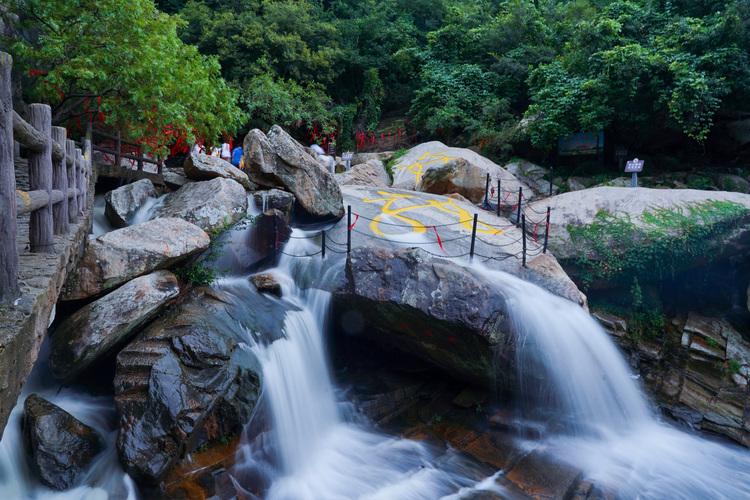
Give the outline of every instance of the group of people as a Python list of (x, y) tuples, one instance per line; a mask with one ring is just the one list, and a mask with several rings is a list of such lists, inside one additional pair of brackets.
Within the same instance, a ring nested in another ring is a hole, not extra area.
[(219, 146), (211, 148), (210, 151), (202, 144), (196, 143), (193, 147), (192, 153), (197, 154), (208, 154), (212, 156), (221, 158), (231, 163), (236, 167), (243, 168), (242, 162), (243, 152), (242, 146), (237, 146), (233, 148), (230, 143), (224, 142)]

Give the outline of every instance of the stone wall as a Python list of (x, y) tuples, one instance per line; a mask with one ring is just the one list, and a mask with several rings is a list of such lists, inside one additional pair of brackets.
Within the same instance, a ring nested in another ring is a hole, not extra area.
[[(0, 305), (0, 437), (21, 390), (36, 360), (49, 325), (54, 319), (55, 306), (67, 275), (76, 267), (83, 250), (84, 243), (91, 229), (93, 210), (95, 176), (93, 174), (89, 188), (89, 205), (84, 215), (79, 217), (78, 224), (72, 224), (69, 234), (55, 236), (55, 254), (30, 253), (28, 247), (29, 215), (18, 217), (19, 284), (23, 294), (12, 305)], [(17, 165), (17, 185), (19, 189), (28, 189), (24, 184), (28, 176), (24, 175), (24, 161)]]

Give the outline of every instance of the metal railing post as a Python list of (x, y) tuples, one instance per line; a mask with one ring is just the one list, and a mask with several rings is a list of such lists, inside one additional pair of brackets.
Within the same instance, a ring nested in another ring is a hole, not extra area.
[(521, 223), (521, 209), (523, 193), (522, 192), (522, 187), (519, 187), (518, 196), (517, 211), (517, 215), (516, 225), (518, 228)]
[(496, 212), (497, 216), (500, 216), (501, 206), (501, 182), (500, 178), (498, 178), (497, 183), (497, 194), (498, 198), (497, 199), (497, 208)]
[(526, 219), (525, 214), (521, 216), (522, 218), (521, 229), (522, 227), (522, 247), (523, 251), (522, 262), (523, 267), (526, 267), (527, 250), (526, 231)]
[(351, 252), (351, 234), (352, 230), (351, 221), (351, 205), (348, 205), (347, 208), (347, 254), (348, 256)]
[(543, 253), (546, 253), (547, 251), (550, 226), (551, 209), (548, 205), (547, 209), (546, 220), (545, 235), (543, 249)]
[(323, 230), (321, 233), (321, 247), (322, 259), (325, 259), (326, 251), (326, 232)]
[(478, 214), (475, 213), (473, 219), (473, 223), (471, 239), (470, 248), (470, 261), (473, 261), (474, 254), (475, 248), (475, 243), (476, 235), (478, 220)]

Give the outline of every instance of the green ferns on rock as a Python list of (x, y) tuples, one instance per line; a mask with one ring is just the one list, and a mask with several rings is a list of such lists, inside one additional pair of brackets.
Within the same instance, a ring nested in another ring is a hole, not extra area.
[(568, 229), (572, 242), (581, 251), (575, 260), (584, 289), (595, 282), (606, 281), (628, 286), (635, 276), (643, 283), (657, 281), (665, 277), (674, 275), (686, 262), (701, 258), (713, 259), (716, 247), (709, 244), (710, 240), (717, 238), (738, 227), (750, 213), (748, 209), (738, 203), (714, 200), (686, 205), (678, 209), (660, 208), (642, 213), (642, 223), (636, 224), (629, 216), (612, 214), (606, 211), (599, 211), (591, 224), (584, 226), (569, 225)]

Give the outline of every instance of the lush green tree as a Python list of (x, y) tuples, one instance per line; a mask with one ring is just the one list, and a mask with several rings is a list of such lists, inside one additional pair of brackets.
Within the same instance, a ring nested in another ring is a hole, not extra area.
[(168, 130), (182, 135), (189, 140), (198, 137), (214, 140), (223, 132), (231, 132), (245, 120), (237, 105), (237, 93), (221, 79), (219, 64), (214, 58), (203, 56), (192, 46), (184, 44), (177, 35), (180, 20), (156, 10), (152, 0), (24, 0), (14, 4), (13, 8), (39, 34), (32, 39), (18, 40), (12, 47), (19, 68), (23, 68), (32, 78), (26, 88), (30, 100), (49, 102), (53, 107), (54, 122), (63, 123), (81, 116), (105, 119), (107, 123), (122, 128), (131, 138), (146, 139), (155, 149), (162, 149), (175, 136), (165, 134)]

